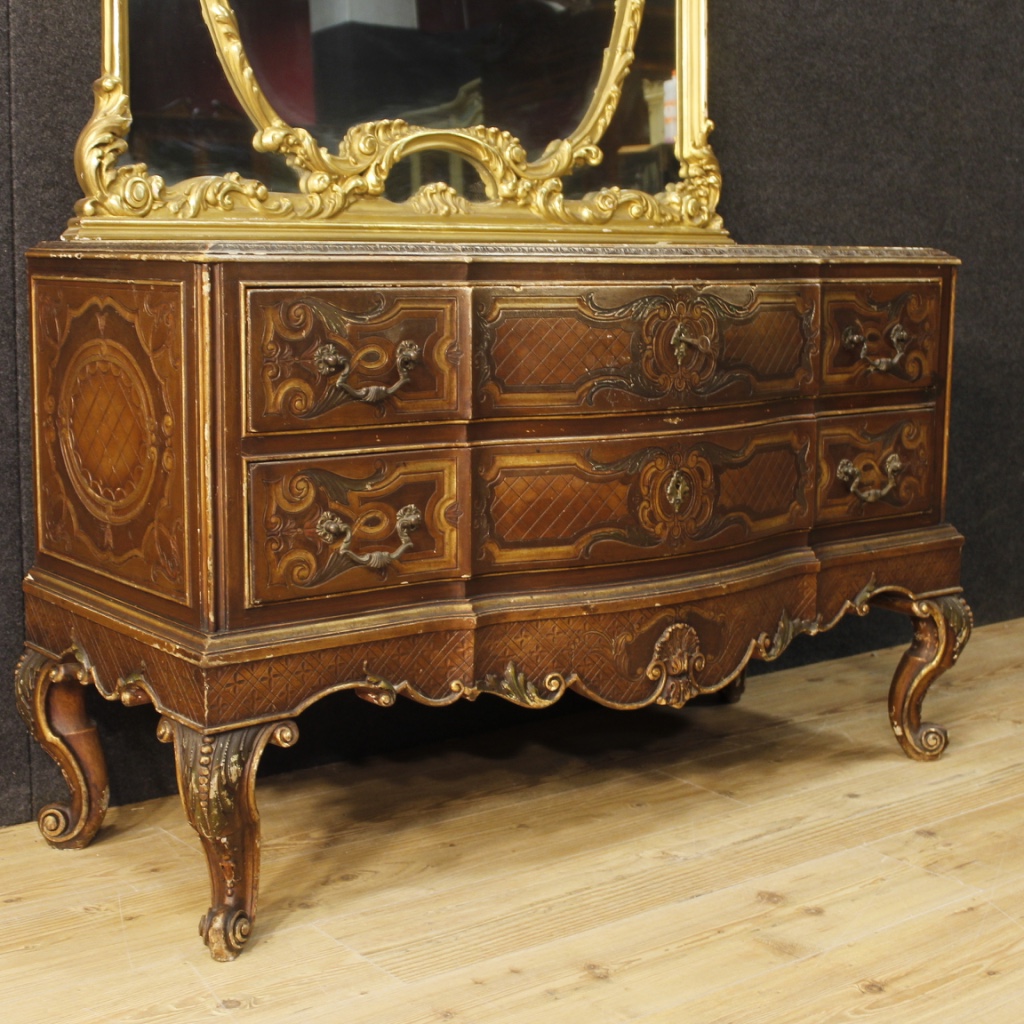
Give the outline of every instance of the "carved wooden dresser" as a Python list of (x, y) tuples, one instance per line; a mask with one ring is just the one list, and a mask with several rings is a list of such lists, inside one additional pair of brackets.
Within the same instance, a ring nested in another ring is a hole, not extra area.
[(911, 616), (916, 634), (890, 685), (890, 724), (907, 755), (932, 759), (945, 748), (945, 731), (920, 719), (929, 683), (955, 660), (970, 634), (970, 614), (959, 587), (961, 537), (944, 519), (955, 260), (935, 251), (742, 247), (62, 242), (31, 253), (38, 555), (26, 582), (27, 650), (16, 675), (20, 710), (70, 782), (70, 805), (43, 808), (39, 824), (52, 845), (82, 847), (98, 830), (108, 799), (103, 755), (83, 707), (83, 683), (127, 704), (151, 701), (161, 713), (160, 738), (174, 743), (182, 800), (208, 856), (213, 898), (201, 930), (215, 958), (232, 959), (252, 929), (258, 883), (257, 763), (266, 743), (295, 743), (295, 717), (324, 694), (345, 689), (384, 707), (403, 696), (437, 706), (486, 693), (541, 709), (571, 689), (612, 707), (634, 709), (740, 686), (749, 658), (776, 659), (795, 634), (825, 631), (846, 614), (882, 604)]

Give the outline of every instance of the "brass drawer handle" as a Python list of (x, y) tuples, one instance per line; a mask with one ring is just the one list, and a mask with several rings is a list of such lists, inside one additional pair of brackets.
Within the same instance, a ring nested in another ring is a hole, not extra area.
[(898, 454), (892, 453), (885, 460), (883, 466), (887, 479), (885, 486), (880, 488), (865, 488), (861, 486), (861, 471), (848, 459), (842, 459), (837, 468), (837, 478), (846, 483), (851, 494), (865, 503), (875, 503), (884, 499), (892, 492), (896, 485), (898, 475), (904, 468)]
[(859, 358), (868, 364), (870, 370), (880, 372), (892, 372), (899, 366), (912, 339), (908, 331), (899, 323), (889, 329), (888, 340), (894, 351), (894, 356), (877, 358), (868, 355), (869, 340), (862, 332), (862, 327), (858, 324), (849, 326), (843, 331), (842, 340), (843, 347), (851, 351), (859, 349)]
[(316, 531), (321, 540), (330, 545), (336, 545), (333, 555), (343, 557), (355, 565), (363, 566), (378, 572), (383, 576), (413, 545), (408, 534), (422, 523), (423, 515), (414, 505), (408, 505), (400, 508), (396, 515), (395, 531), (401, 544), (392, 551), (372, 551), (365, 554), (358, 554), (350, 549), (353, 539), (352, 528), (334, 512), (329, 510), (322, 513), (316, 524)]
[(335, 377), (330, 386), (342, 392), (353, 400), (370, 404), (379, 404), (409, 383), (412, 370), (421, 358), (421, 350), (416, 342), (406, 339), (399, 343), (396, 353), (397, 380), (389, 386), (374, 384), (354, 389), (347, 381), (352, 369), (351, 361), (339, 347), (331, 341), (318, 346), (314, 354), (314, 360), (318, 373), (323, 377)]

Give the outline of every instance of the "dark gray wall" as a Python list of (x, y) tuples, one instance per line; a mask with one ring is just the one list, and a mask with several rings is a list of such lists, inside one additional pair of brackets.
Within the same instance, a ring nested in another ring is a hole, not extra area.
[[(30, 243), (59, 234), (77, 195), (70, 154), (78, 130), (75, 121), (87, 116), (91, 105), (88, 85), (98, 62), (98, 3), (61, 0), (36, 5), (3, 0), (0, 6), (0, 57), (4, 71), (0, 85), (0, 131), (3, 157), (0, 172), (0, 245), (3, 251), (3, 314), (0, 318), (0, 615), (0, 665), (7, 680), (21, 652), (22, 613), (20, 579), (31, 556), (30, 440), (28, 433), (28, 380), (26, 294), (22, 254)], [(45, 782), (47, 797), (59, 794), (54, 767), (27, 739), (26, 732), (14, 709), (10, 683), (0, 687), (0, 823), (27, 819), (38, 797), (33, 788), (33, 777)]]
[(739, 241), (770, 242), (929, 245), (945, 249), (963, 260), (958, 291), (948, 516), (967, 536), (963, 582), (979, 622), (1024, 615), (1024, 564), (1020, 525), (1024, 522), (1024, 349), (1014, 295), (1024, 270), (1024, 6), (1016, 0), (861, 0), (711, 0), (711, 114), (722, 123), (713, 138), (724, 172), (723, 216)]
[[(1020, 416), (1024, 383), (1015, 294), (1024, 261), (1024, 159), (1024, 7), (1015, 0), (711, 0), (711, 113), (720, 126), (712, 137), (726, 180), (722, 211), (733, 237), (742, 242), (923, 245), (943, 247), (965, 261), (959, 289), (949, 517), (968, 537), (963, 578), (980, 622), (1024, 615), (1020, 525), (1024, 499), (1024, 433)], [(21, 255), (28, 245), (58, 236), (78, 194), (70, 163), (73, 141), (91, 106), (90, 87), (99, 62), (99, 0), (0, 1), (0, 102), (0, 250), (4, 255), (0, 333), (0, 531), (0, 667), (8, 680), (21, 644), (20, 576), (30, 557), (32, 529), (28, 476), (26, 307)], [(384, 713), (353, 700), (330, 698), (303, 720), (304, 743), (278, 758), (281, 765), (350, 756), (529, 717), (494, 700), (436, 712), (410, 704)], [(129, 711), (97, 701), (96, 713), (106, 737), (116, 803), (171, 790), (171, 753), (153, 740), (154, 715), (147, 708)], [(0, 822), (24, 821), (41, 802), (61, 794), (56, 771), (27, 740), (6, 684), (0, 688)], [(845, 623), (829, 636), (796, 645), (786, 664), (894, 642), (906, 636), (906, 625), (877, 614)]]

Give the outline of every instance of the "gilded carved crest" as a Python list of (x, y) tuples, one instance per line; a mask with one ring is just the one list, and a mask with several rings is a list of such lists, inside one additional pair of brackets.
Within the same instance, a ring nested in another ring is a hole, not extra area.
[[(652, 189), (629, 183), (630, 174), (578, 196), (564, 186), (574, 171), (603, 164), (601, 143), (617, 113), (628, 79), (652, 73), (634, 67), (638, 38), (645, 13), (645, 0), (615, 0), (605, 46), (590, 99), (575, 126), (534, 154), (506, 125), (459, 122), (481, 112), (468, 81), (449, 105), (350, 125), (334, 147), (278, 110), (249, 52), (239, 17), (245, 6), (228, 0), (196, 0), (224, 77), (252, 129), (251, 151), (282, 159), (294, 176), (294, 189), (284, 189), (237, 170), (169, 180), (130, 153), (133, 116), (129, 86), (130, 15), (141, 13), (126, 0), (103, 0), (104, 41), (102, 71), (94, 86), (94, 111), (76, 147), (76, 169), (83, 192), (67, 236), (102, 238), (255, 237), (369, 237), (382, 230), (394, 237), (414, 237), (429, 226), (432, 239), (463, 236), (466, 227), (486, 236), (551, 241), (563, 236), (638, 239), (670, 237), (684, 242), (728, 240), (716, 211), (721, 185), (719, 166), (707, 140), (712, 126), (706, 111), (706, 0), (674, 0), (674, 77), (662, 83), (642, 78), (642, 94), (673, 105), (672, 138), (661, 139), (652, 127), (650, 147), (668, 146), (679, 175)], [(392, 202), (385, 193), (395, 167), (429, 152), (448, 153), (473, 169), (484, 195), (471, 199), (448, 182), (425, 180), (406, 201)], [(565, 5), (568, 12), (592, 6)]]

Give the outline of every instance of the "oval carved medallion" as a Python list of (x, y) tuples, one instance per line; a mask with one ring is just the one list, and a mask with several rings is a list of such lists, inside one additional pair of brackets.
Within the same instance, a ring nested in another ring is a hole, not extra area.
[(114, 525), (133, 520), (150, 496), (159, 461), (160, 436), (153, 410), (153, 400), (138, 364), (128, 350), (111, 340), (97, 339), (83, 345), (74, 358), (62, 383), (58, 408), (58, 423), (61, 448), (73, 488), (85, 506), (100, 519)]

